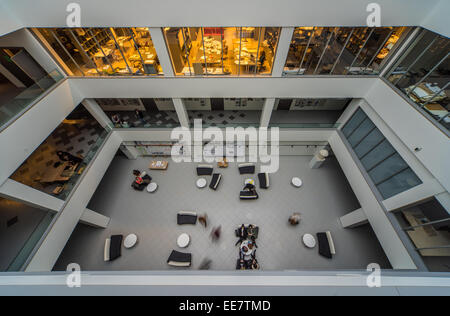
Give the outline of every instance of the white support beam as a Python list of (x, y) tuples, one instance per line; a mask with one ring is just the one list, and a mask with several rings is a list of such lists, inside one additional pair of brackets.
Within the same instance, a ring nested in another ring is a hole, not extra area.
[(269, 125), (273, 110), (275, 103), (275, 98), (267, 98), (265, 101), (263, 109), (261, 114), (260, 123), (260, 127), (268, 127)]
[(103, 128), (107, 129), (111, 129), (113, 126), (113, 124), (109, 117), (107, 116), (103, 110), (94, 99), (85, 99), (82, 103), (84, 106), (89, 112), (99, 123)]
[(435, 197), (446, 210), (450, 215), (450, 193), (446, 192), (444, 192), (435, 196)]
[(48, 211), (52, 211), (57, 212), (63, 207), (64, 201), (55, 197), (18, 182), (11, 179), (7, 179), (0, 187), (0, 196), (4, 198), (12, 200), (41, 209)]
[[(8, 179), (4, 184), (0, 186), (0, 197), (15, 201), (37, 208), (47, 211), (58, 213), (64, 205), (64, 201), (58, 198), (25, 185), (10, 179)], [(88, 209), (86, 209), (80, 219), (80, 222), (98, 228), (106, 228), (110, 220), (110, 218)]]
[(332, 149), (345, 175), (370, 223), (385, 253), (394, 269), (412, 269), (416, 271), (417, 267), (408, 251), (392, 225), (382, 205), (377, 199), (372, 190), (337, 131), (333, 133), (329, 140)]
[(89, 209), (85, 209), (83, 213), (80, 218), (80, 223), (81, 223), (97, 228), (107, 228), (108, 225), (110, 221), (110, 218), (108, 217), (93, 211)]
[(341, 217), (340, 216), (340, 221), (343, 227), (346, 228), (355, 228), (368, 223), (368, 219), (365, 213), (362, 208), (360, 208), (347, 214)]
[(283, 72), (283, 71), (289, 51), (290, 45), (295, 27), (283, 27), (281, 31), (276, 53), (275, 59), (273, 63), (272, 76), (275, 77), (281, 77)]
[(150, 27), (149, 29), (153, 44), (155, 49), (165, 77), (173, 77), (175, 76), (172, 65), (168, 50), (167, 50), (163, 32), (161, 28), (157, 27)]
[(188, 114), (186, 108), (182, 99), (178, 98), (173, 98), (173, 101), (176, 112), (178, 116), (179, 121), (181, 126), (189, 128), (189, 119)]
[(105, 141), (97, 155), (88, 167), (79, 184), (65, 205), (51, 229), (42, 241), (42, 243), (34, 254), (26, 268), (26, 272), (45, 272), (51, 271), (55, 263), (63, 250), (73, 231), (85, 212), (86, 208), (94, 193), (115, 155), (122, 141), (116, 132), (112, 132)]
[(26, 88), (26, 86), (13, 74), (6, 68), (1, 64), (0, 65), (0, 74), (1, 74), (5, 77), (13, 84), (18, 88)]

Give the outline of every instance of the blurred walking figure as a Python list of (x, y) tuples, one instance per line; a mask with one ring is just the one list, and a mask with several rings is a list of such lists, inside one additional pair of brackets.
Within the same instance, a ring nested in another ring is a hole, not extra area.
[(199, 270), (209, 270), (212, 262), (213, 261), (208, 258), (205, 258), (202, 262), (199, 267)]
[(293, 213), (289, 218), (289, 223), (292, 225), (298, 225), (300, 223), (300, 219), (301, 219), (300, 213)]
[(221, 232), (221, 226), (216, 226), (218, 227), (214, 227), (211, 233), (211, 235), (212, 241), (216, 241), (220, 238)]
[(207, 225), (207, 214), (205, 213), (204, 215), (200, 216), (199, 216), (198, 220), (206, 229)]

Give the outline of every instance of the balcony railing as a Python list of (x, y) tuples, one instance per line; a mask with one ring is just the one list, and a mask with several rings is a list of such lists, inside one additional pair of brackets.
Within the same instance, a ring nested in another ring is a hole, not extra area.
[(0, 106), (0, 130), (6, 127), (11, 122), (22, 114), (29, 108), (31, 107), (36, 100), (55, 85), (61, 81), (64, 77), (62, 73), (55, 69), (26, 89), (19, 94), (10, 101)]

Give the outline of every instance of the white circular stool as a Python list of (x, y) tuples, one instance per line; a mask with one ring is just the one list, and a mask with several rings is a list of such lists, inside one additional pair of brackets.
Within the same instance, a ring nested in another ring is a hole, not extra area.
[(250, 179), (246, 179), (244, 183), (246, 186), (246, 184), (250, 184), (255, 185), (255, 181), (254, 180), (249, 178)]
[(156, 191), (158, 187), (157, 183), (153, 182), (151, 182), (147, 187), (147, 191), (150, 193), (152, 193)]
[(303, 242), (306, 247), (310, 248), (314, 248), (316, 245), (316, 241), (314, 237), (310, 234), (304, 234), (302, 240)]
[(190, 236), (188, 234), (184, 233), (183, 233), (178, 237), (177, 241), (177, 245), (181, 248), (184, 248), (188, 246), (190, 242)]
[(293, 177), (291, 181), (292, 185), (296, 187), (301, 187), (302, 185), (302, 181), (301, 179), (297, 177)]
[(136, 234), (131, 234), (127, 236), (124, 241), (124, 247), (128, 249), (134, 247), (136, 244), (138, 239)]
[(202, 188), (206, 187), (207, 183), (206, 179), (204, 178), (199, 178), (196, 182), (196, 184), (198, 188)]

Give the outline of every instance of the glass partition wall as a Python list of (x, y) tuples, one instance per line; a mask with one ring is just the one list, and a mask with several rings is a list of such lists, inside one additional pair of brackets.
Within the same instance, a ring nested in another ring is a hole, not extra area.
[(407, 33), (410, 28), (406, 27), (380, 27), (376, 28), (360, 27), (297, 27), (294, 31), (283, 73), (285, 76), (290, 75), (377, 75), (383, 67), (391, 51), (393, 51), (402, 35)]
[(47, 43), (55, 52), (75, 76), (142, 75), (162, 75), (162, 71), (148, 28), (142, 27), (134, 27), (132, 28), (43, 28), (35, 29), (35, 31), (40, 33)]
[(438, 272), (450, 272), (450, 215), (437, 199), (433, 198), (417, 205), (411, 206), (395, 211), (395, 218), (413, 243), (416, 250), (422, 258), (429, 271)]
[(429, 114), (432, 118), (450, 131), (449, 101), (450, 91), (449, 85), (450, 79), (450, 39), (427, 30), (423, 28), (417, 35), (406, 51), (394, 64), (392, 68), (388, 71), (385, 78), (398, 88), (413, 102)]
[(167, 27), (163, 30), (175, 73), (179, 76), (212, 75), (231, 75), (235, 76), (254, 75), (271, 75), (273, 62), (275, 56), (281, 27)]

